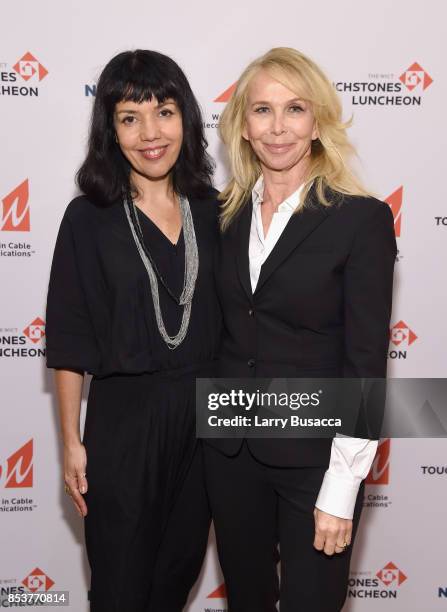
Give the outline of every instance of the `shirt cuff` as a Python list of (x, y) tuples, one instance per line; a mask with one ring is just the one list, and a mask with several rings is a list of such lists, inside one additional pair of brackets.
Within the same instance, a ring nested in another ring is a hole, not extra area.
[(352, 481), (345, 480), (326, 471), (323, 480), (315, 506), (320, 510), (324, 512), (340, 518), (352, 519), (355, 505), (362, 478), (356, 478)]

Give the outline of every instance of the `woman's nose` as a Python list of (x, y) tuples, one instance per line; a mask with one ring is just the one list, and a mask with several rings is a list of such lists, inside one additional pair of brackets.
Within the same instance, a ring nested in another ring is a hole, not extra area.
[(160, 131), (158, 122), (153, 118), (146, 118), (142, 123), (142, 127), (140, 135), (143, 140), (151, 141), (160, 138)]

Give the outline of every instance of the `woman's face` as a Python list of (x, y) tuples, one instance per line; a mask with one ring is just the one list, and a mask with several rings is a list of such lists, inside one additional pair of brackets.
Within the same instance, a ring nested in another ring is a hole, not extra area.
[(183, 136), (182, 118), (180, 110), (174, 100), (168, 99), (161, 103), (153, 97), (150, 101), (139, 103), (128, 101), (123, 101), (116, 104), (114, 116), (114, 123), (117, 140), (123, 154), (131, 165), (133, 171), (151, 180), (156, 180), (166, 177), (173, 167), (179, 155), (182, 146)]
[(244, 129), (242, 135), (250, 143), (264, 170), (267, 168), (274, 171), (285, 171), (305, 165), (311, 150), (311, 142), (318, 137), (314, 116), (309, 103), (301, 99), (293, 92), (273, 78), (264, 70), (260, 70), (252, 79), (249, 85)]

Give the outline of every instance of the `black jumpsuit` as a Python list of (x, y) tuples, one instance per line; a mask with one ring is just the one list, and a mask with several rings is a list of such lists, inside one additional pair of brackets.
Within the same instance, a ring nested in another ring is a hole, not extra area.
[[(47, 305), (47, 367), (84, 371), (92, 374), (83, 441), (87, 449), (88, 512), (85, 522), (87, 552), (92, 572), (90, 600), (92, 612), (180, 612), (200, 569), (206, 548), (210, 517), (203, 481), (201, 451), (195, 436), (195, 377), (212, 375), (220, 334), (220, 314), (213, 281), (213, 255), (218, 230), (216, 197), (213, 190), (206, 199), (189, 199), (199, 251), (199, 267), (188, 333), (181, 345), (174, 350), (169, 349), (160, 335), (155, 318), (148, 275), (138, 252), (121, 201), (109, 207), (97, 207), (82, 196), (70, 202), (61, 224), (53, 258)], [(184, 275), (184, 232), (174, 246), (146, 215), (138, 211), (144, 239), (162, 276), (173, 293), (180, 296)], [(178, 332), (182, 310), (159, 282), (160, 303), (166, 328), (170, 336)]]

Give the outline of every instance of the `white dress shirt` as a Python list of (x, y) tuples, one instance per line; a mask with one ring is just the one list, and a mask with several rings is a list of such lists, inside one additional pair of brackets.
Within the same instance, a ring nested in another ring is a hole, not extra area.
[[(325, 474), (316, 503), (316, 507), (325, 512), (341, 518), (352, 519), (356, 499), (361, 482), (368, 474), (376, 453), (378, 442), (373, 440), (348, 437), (334, 437), (332, 444), (329, 466)], [(264, 185), (262, 175), (255, 185), (252, 192), (253, 209), (249, 243), (249, 262), (251, 286), (254, 293), (258, 281), (262, 265), (270, 254), (299, 203), (301, 187), (280, 204), (277, 210), (274, 214), (266, 236), (264, 234), (261, 213), (261, 207), (263, 200)]]

